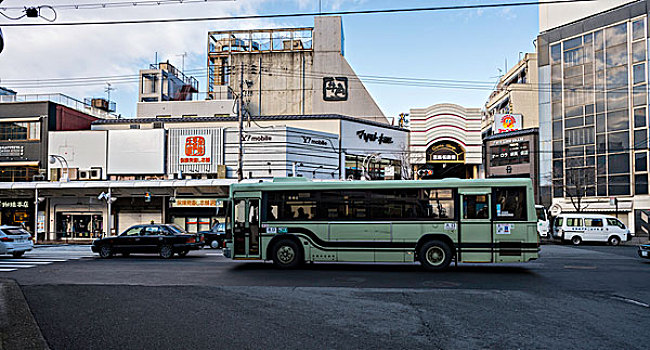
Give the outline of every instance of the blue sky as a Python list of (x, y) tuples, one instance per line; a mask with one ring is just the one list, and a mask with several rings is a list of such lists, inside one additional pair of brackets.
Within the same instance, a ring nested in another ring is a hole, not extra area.
[[(510, 68), (517, 60), (520, 52), (534, 52), (533, 42), (538, 32), (538, 11), (536, 6), (510, 8), (393, 14), (349, 15), (343, 17), (346, 57), (358, 75), (370, 75), (459, 80), (494, 81), (507, 62)], [(296, 26), (313, 26), (313, 18), (286, 18), (278, 20), (237, 21), (159, 25), (41, 29), (25, 28), (3, 28), (7, 47), (0, 57), (0, 79), (22, 79), (133, 74), (153, 63), (156, 50), (160, 59), (167, 59), (181, 67), (180, 53), (188, 52), (185, 62), (186, 69), (206, 68), (207, 30)], [(308, 12), (318, 10), (318, 0), (240, 0), (235, 2), (157, 6), (156, 8), (59, 11), (59, 21), (88, 19), (106, 20), (121, 18), (158, 18)], [(388, 118), (413, 108), (448, 102), (471, 107), (482, 107), (490, 93), (489, 89), (460, 89), (409, 87), (367, 83), (367, 87)], [(414, 0), (399, 1), (365, 0), (322, 0), (323, 11), (417, 7), (504, 2), (517, 2), (512, 0), (440, 0), (436, 1)], [(117, 89), (111, 96), (123, 116), (135, 116), (138, 83), (114, 84)], [(20, 93), (47, 92), (62, 92), (77, 98), (105, 95), (102, 84), (93, 86), (63, 87), (15, 88)], [(3, 6), (26, 5), (27, 1), (5, 0)], [(70, 0), (51, 0), (53, 4), (69, 4)], [(206, 83), (204, 78), (200, 79), (201, 90), (205, 91)], [(102, 2), (98, 0), (85, 0), (84, 2)]]

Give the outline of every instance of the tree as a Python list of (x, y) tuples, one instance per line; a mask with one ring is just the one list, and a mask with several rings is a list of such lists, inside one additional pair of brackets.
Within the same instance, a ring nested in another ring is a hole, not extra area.
[(595, 185), (595, 181), (593, 168), (574, 168), (566, 170), (566, 174), (565, 183), (562, 188), (565, 195), (570, 201), (576, 212), (583, 212), (588, 206), (588, 204), (583, 206), (583, 199), (593, 191)]

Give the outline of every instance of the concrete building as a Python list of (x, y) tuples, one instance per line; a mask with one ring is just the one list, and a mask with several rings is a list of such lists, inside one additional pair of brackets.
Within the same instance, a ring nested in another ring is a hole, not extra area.
[(198, 93), (199, 83), (194, 77), (188, 76), (167, 61), (155, 64), (151, 64), (149, 69), (140, 70), (139, 89), (139, 102), (185, 101), (192, 100), (194, 94)]
[[(650, 197), (648, 189), (648, 33), (647, 19), (650, 9), (646, 0), (640, 1), (602, 0), (588, 3), (540, 6), (540, 34), (537, 39), (539, 76), (540, 152), (541, 186), (552, 190), (553, 203), (552, 212), (583, 210), (616, 214), (634, 231), (641, 234), (649, 231)], [(574, 208), (570, 198), (583, 195), (583, 208)]]
[(484, 108), (481, 130), (484, 146), (484, 162), (482, 169), (486, 178), (493, 177), (529, 177), (533, 179), (536, 196), (536, 202), (550, 204), (550, 195), (543, 200), (538, 190), (539, 181), (538, 170), (539, 154), (537, 150), (539, 118), (538, 85), (537, 57), (535, 53), (528, 53), (500, 78), (495, 90), (491, 94)]
[(470, 178), (479, 178), (478, 170), (482, 163), (481, 122), (481, 110), (477, 108), (467, 108), (452, 104), (437, 104), (426, 108), (410, 109), (410, 144), (409, 148), (410, 159), (416, 178), (427, 179), (438, 179), (447, 177)]
[[(38, 181), (48, 179), (48, 166), (50, 159), (48, 150), (49, 132), (54, 131), (90, 129), (91, 122), (104, 118), (111, 117), (107, 113), (70, 97), (58, 94), (28, 95), (20, 95), (13, 94), (0, 96), (0, 182), (11, 183)], [(4, 193), (0, 198), (0, 224), (18, 225), (23, 224), (33, 232), (34, 228), (34, 197), (24, 198), (20, 194)], [(68, 177), (76, 179), (77, 173), (67, 173)], [(57, 172), (54, 176), (58, 177), (62, 174)], [(66, 161), (62, 158), (54, 161)]]
[(209, 99), (227, 99), (223, 91), (233, 91), (239, 94), (243, 84), (245, 108), (248, 114), (255, 116), (268, 115), (314, 115), (333, 114), (350, 116), (387, 124), (387, 119), (345, 58), (343, 29), (340, 17), (316, 17), (314, 28), (294, 28), (226, 31), (208, 32), (208, 87)]

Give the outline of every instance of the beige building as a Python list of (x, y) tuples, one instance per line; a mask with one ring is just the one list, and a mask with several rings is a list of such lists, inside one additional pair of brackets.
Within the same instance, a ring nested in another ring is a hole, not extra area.
[(316, 17), (314, 27), (300, 28), (218, 31), (208, 32), (208, 99), (228, 99), (222, 92), (229, 91), (243, 95), (246, 112), (252, 116), (269, 115), (299, 115), (338, 114), (388, 124), (387, 119), (345, 58), (342, 22), (340, 16)]
[[(497, 87), (491, 94), (485, 105), (485, 111), (483, 116), (481, 130), (484, 137), (498, 133), (494, 128), (495, 120), (495, 115), (510, 114), (521, 115), (521, 124), (516, 128), (519, 130), (539, 127), (539, 108), (537, 86), (538, 81), (537, 66), (537, 53), (526, 53), (522, 59), (504, 75), (499, 80)], [(497, 124), (501, 121), (497, 119)]]
[(424, 108), (410, 109), (410, 139), (409, 152), (411, 157), (410, 161), (413, 166), (415, 177), (421, 179), (437, 179), (449, 177), (466, 178), (479, 178), (478, 169), (482, 163), (481, 124), (481, 108), (467, 108), (453, 104), (437, 104)]

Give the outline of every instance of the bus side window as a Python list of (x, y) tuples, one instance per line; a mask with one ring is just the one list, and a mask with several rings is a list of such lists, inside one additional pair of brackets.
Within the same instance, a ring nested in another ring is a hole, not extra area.
[(489, 219), (488, 204), (487, 195), (464, 195), (464, 201), (463, 205), (464, 209), (464, 219)]

